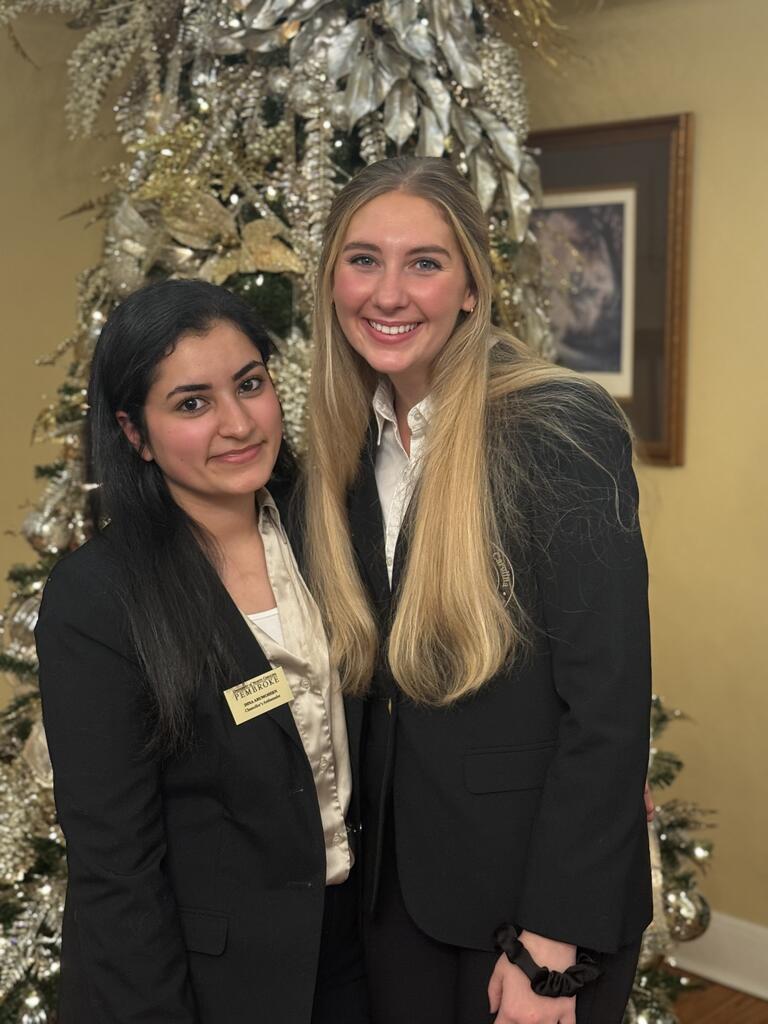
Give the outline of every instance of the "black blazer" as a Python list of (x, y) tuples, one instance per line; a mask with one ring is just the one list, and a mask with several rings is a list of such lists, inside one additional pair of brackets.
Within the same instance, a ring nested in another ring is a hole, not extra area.
[[(362, 750), (357, 773), (362, 770), (365, 901), (369, 910), (375, 909), (385, 815), (393, 812), (397, 863), (405, 903), (419, 928), (438, 940), (464, 947), (492, 950), (495, 927), (509, 921), (551, 938), (608, 953), (637, 938), (651, 919), (650, 868), (642, 791), (648, 763), (650, 671), (646, 560), (639, 529), (631, 524), (638, 503), (629, 439), (615, 426), (600, 440), (599, 459), (617, 479), (622, 527), (616, 523), (616, 492), (605, 472), (566, 445), (549, 446), (511, 426), (509, 442), (528, 452), (530, 468), (559, 483), (548, 509), (531, 499), (524, 513), (532, 541), (524, 555), (509, 535), (504, 551), (515, 570), (517, 590), (532, 620), (533, 649), (527, 658), (493, 678), (475, 695), (445, 710), (420, 707), (401, 699), (382, 655), (373, 684), (373, 696), (393, 698), (386, 752), (373, 766), (365, 751), (365, 706), (351, 701), (348, 719), (352, 751)], [(353, 543), (385, 636), (394, 604), (385, 568), (382, 520), (374, 473), (375, 440), (371, 432), (349, 506)], [(407, 529), (403, 529), (396, 552), (392, 587), (395, 592), (407, 553)], [(605, 431), (605, 416), (585, 425), (596, 436)]]
[[(213, 686), (201, 689), (194, 713), (196, 736), (194, 749), (161, 765), (144, 754), (142, 685), (118, 599), (121, 577), (111, 554), (107, 531), (59, 562), (46, 586), (37, 631), (44, 719), (54, 770), (56, 805), (67, 843), (69, 877), (63, 932), (59, 1024), (244, 1024), (310, 1024), (324, 902), (325, 860), (323, 833), (312, 773), (288, 704), (236, 727), (222, 695)], [(238, 670), (229, 686), (269, 670), (271, 666), (223, 586), (218, 596), (219, 613), (232, 639)]]

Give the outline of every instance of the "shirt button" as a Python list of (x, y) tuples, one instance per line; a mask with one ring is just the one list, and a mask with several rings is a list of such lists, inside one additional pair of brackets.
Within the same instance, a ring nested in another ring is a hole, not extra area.
[(340, 845), (346, 838), (346, 833), (338, 832), (333, 835), (333, 843), (336, 845)]
[(320, 772), (324, 772), (327, 770), (329, 763), (328, 759), (325, 757), (320, 758), (319, 765), (318, 765)]

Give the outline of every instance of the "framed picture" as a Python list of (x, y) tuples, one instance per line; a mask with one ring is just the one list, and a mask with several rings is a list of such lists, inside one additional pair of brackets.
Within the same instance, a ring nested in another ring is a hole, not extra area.
[(684, 383), (688, 231), (690, 199), (691, 114), (534, 133), (528, 143), (537, 153), (542, 179), (543, 199), (531, 222), (540, 245), (543, 278), (549, 304), (557, 362), (597, 379), (624, 407), (635, 429), (641, 455), (648, 461), (664, 465), (682, 465), (684, 450)]
[(632, 187), (578, 192), (553, 192), (545, 196), (541, 208), (533, 213), (532, 226), (539, 243), (557, 363), (595, 377), (617, 399), (631, 399), (633, 392), (634, 345), (635, 218), (637, 193)]

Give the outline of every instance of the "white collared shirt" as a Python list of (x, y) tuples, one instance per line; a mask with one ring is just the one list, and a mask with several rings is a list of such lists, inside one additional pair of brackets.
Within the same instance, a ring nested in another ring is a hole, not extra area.
[(410, 455), (406, 452), (401, 439), (394, 407), (394, 397), (391, 383), (386, 378), (382, 378), (373, 397), (372, 404), (378, 427), (377, 446), (375, 461), (375, 476), (383, 518), (385, 541), (385, 556), (390, 586), (392, 579), (395, 549), (403, 521), (420, 475), (421, 462), (432, 405), (429, 394), (408, 412), (408, 425), (411, 432)]
[(348, 877), (353, 862), (345, 822), (351, 795), (351, 770), (343, 702), (338, 673), (332, 664), (320, 613), (301, 576), (274, 501), (265, 488), (257, 493), (259, 513), (258, 523), (263, 542), (268, 574), (276, 602), (277, 624), (244, 614), (270, 664), (283, 668), (293, 695), (290, 708), (314, 777), (325, 842), (327, 884), (339, 884)]

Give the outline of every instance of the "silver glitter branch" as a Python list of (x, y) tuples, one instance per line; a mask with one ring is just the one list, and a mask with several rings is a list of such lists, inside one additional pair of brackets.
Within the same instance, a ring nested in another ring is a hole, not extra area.
[(55, 14), (64, 15), (76, 20), (84, 19), (94, 8), (93, 0), (6, 0), (0, 7), (0, 26), (8, 25), (24, 14)]
[(143, 87), (147, 89), (158, 84), (158, 72), (152, 9), (149, 2), (134, 2), (127, 5), (119, 5), (106, 10), (97, 26), (91, 29), (73, 53), (68, 63), (72, 90), (66, 105), (67, 120), (72, 136), (92, 134), (109, 85), (123, 74), (138, 54), (142, 57)]
[(367, 164), (373, 163), (385, 158), (387, 153), (386, 135), (382, 123), (382, 115), (377, 111), (366, 115), (361, 120), (358, 126), (360, 138), (360, 155), (363, 161)]

